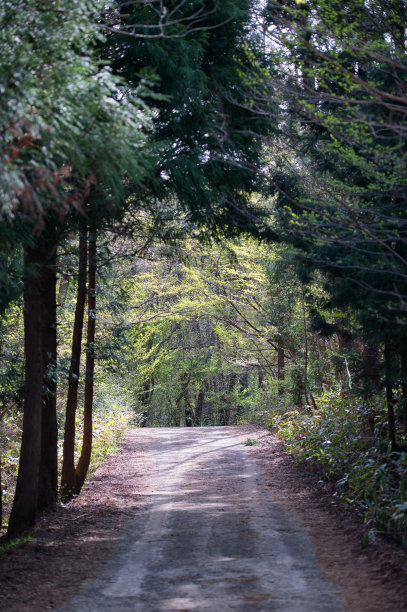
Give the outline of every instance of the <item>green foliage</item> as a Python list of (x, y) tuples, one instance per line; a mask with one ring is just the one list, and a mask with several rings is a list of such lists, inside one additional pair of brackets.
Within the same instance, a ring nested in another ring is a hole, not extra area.
[(316, 398), (317, 410), (294, 410), (281, 402), (277, 402), (251, 416), (250, 420), (272, 429), (282, 439), (287, 450), (293, 453), (297, 460), (305, 463), (325, 481), (334, 481), (336, 485), (335, 498), (342, 503), (349, 504), (363, 514), (371, 532), (384, 532), (407, 545), (407, 452), (394, 452), (388, 447), (382, 434), (385, 430), (386, 412), (380, 397), (364, 401), (342, 395), (329, 393)]
[[(124, 396), (123, 389), (112, 384), (101, 384), (95, 399), (95, 405), (93, 435), (93, 451), (89, 471), (89, 475), (99, 466), (106, 457), (118, 450), (118, 442), (125, 429), (134, 421), (135, 414), (127, 402), (129, 398)], [(0, 456), (1, 454), (3, 508), (6, 519), (10, 510), (13, 497), (18, 470), (22, 428), (22, 414), (4, 413), (0, 422)], [(77, 416), (76, 425), (78, 433), (78, 442), (75, 449), (75, 461), (79, 458), (81, 447), (80, 437), (82, 422), (82, 411), (80, 410)], [(61, 460), (64, 416), (60, 411), (59, 416), (59, 459)]]
[(192, 418), (196, 424), (218, 424), (236, 417), (236, 413), (243, 408), (257, 383), (259, 369), (264, 368), (273, 350), (268, 344), (263, 292), (266, 281), (262, 266), (266, 249), (253, 240), (229, 242), (225, 245), (203, 245), (195, 240), (185, 240), (172, 248), (157, 244), (150, 248), (148, 259), (122, 265), (122, 277), (111, 277), (106, 286), (109, 296), (116, 291), (126, 301), (125, 307), (114, 312), (104, 337), (107, 358), (104, 366), (111, 380), (126, 373), (123, 383), (133, 397), (133, 404), (137, 413), (148, 412), (148, 424), (153, 425), (184, 425), (187, 419)]
[(260, 443), (257, 439), (249, 438), (244, 442), (245, 447), (246, 446), (259, 446), (260, 444)]
[[(105, 458), (118, 450), (118, 442), (125, 429), (135, 420), (135, 414), (130, 404), (130, 398), (123, 387), (112, 381), (97, 381), (97, 383), (93, 414), (93, 429), (92, 454), (88, 477), (102, 463)], [(76, 415), (76, 429), (75, 462), (77, 462), (81, 454), (82, 440), (81, 434), (83, 417), (83, 409), (80, 405)], [(62, 461), (63, 423), (63, 417), (60, 421), (58, 446), (60, 451), (60, 461)]]
[[(45, 210), (55, 207), (64, 215), (72, 208), (80, 208), (83, 191), (100, 178), (112, 189), (120, 189), (120, 178), (125, 172), (139, 177), (143, 163), (139, 150), (143, 140), (143, 127), (146, 123), (146, 106), (134, 90), (131, 96), (125, 95), (120, 80), (112, 76), (108, 67), (100, 65), (95, 54), (95, 42), (102, 40), (97, 21), (104, 4), (98, 0), (68, 2), (64, 0), (42, 2), (7, 0), (0, 9), (1, 35), (0, 39), (1, 127), (5, 135), (0, 150), (0, 157), (4, 171), (0, 177), (1, 214), (13, 217), (20, 206), (35, 219), (40, 228)], [(81, 193), (74, 190), (80, 186)]]
[[(168, 12), (174, 18), (187, 21), (196, 8), (199, 15), (199, 28), (190, 32), (188, 36), (180, 35), (149, 39), (143, 24), (150, 25), (157, 22), (156, 6), (136, 2), (124, 17), (126, 30), (135, 24), (144, 36), (142, 42), (137, 37), (130, 39), (119, 32), (108, 37), (106, 48), (107, 57), (113, 58), (113, 68), (132, 85), (137, 81), (140, 71), (154, 71), (159, 78), (160, 93), (164, 95), (156, 104), (157, 112), (154, 119), (153, 151), (157, 165), (143, 185), (162, 203), (176, 197), (184, 216), (208, 229), (212, 235), (235, 235), (240, 230), (258, 232), (261, 211), (250, 199), (250, 194), (259, 182), (259, 176), (241, 161), (246, 160), (253, 164), (259, 163), (261, 149), (254, 132), (255, 127), (267, 132), (270, 128), (271, 119), (255, 117), (242, 103), (243, 82), (240, 63), (247, 67), (249, 60), (243, 46), (255, 47), (255, 38), (249, 29), (251, 1), (247, 0), (230, 0), (214, 3), (206, 0), (181, 3)], [(182, 23), (173, 27), (183, 29)]]
[(0, 558), (4, 557), (15, 549), (22, 545), (33, 541), (33, 537), (30, 534), (15, 538), (0, 544)]
[[(299, 272), (304, 280), (315, 270), (323, 270), (326, 277), (327, 307), (339, 309), (356, 317), (367, 335), (391, 335), (396, 323), (399, 334), (405, 336), (404, 305), (406, 293), (406, 163), (407, 143), (405, 127), (406, 97), (405, 15), (407, 6), (404, 0), (389, 4), (386, 0), (370, 3), (358, 0), (340, 4), (334, 0), (308, 2), (295, 6), (285, 3), (269, 2), (264, 14), (265, 28), (269, 30), (272, 59), (268, 79), (264, 77), (259, 87), (269, 86), (269, 95), (258, 95), (258, 106), (268, 113), (267, 103), (280, 104), (282, 149), (269, 141), (271, 160), (270, 180), (278, 195), (275, 222), (279, 238), (297, 247)], [(288, 65), (293, 67), (288, 78), (283, 68)]]
[(11, 412), (5, 412), (2, 416), (0, 423), (0, 449), (2, 480), (2, 489), (1, 493), (3, 501), (3, 509), (5, 516), (8, 512), (12, 503), (17, 475), (18, 470), (22, 428), (22, 415)]
[(112, 454), (118, 450), (118, 443), (121, 436), (135, 417), (134, 412), (130, 409), (116, 404), (112, 404), (109, 409), (100, 412), (96, 412), (94, 416), (93, 431), (94, 438), (93, 441), (93, 449), (91, 462), (89, 470), (89, 476), (108, 455)]

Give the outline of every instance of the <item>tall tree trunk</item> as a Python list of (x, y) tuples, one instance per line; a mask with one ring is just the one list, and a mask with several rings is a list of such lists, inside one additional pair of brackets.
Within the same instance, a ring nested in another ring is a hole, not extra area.
[(407, 434), (407, 347), (403, 346), (401, 348), (401, 366), (402, 400), (402, 415), (401, 415), (403, 426), (404, 433)]
[[(147, 377), (143, 384), (139, 397), (140, 397), (140, 402), (142, 409), (142, 418), (139, 424), (140, 427), (145, 427), (148, 421), (148, 418), (152, 403), (154, 384), (154, 377), (152, 371)], [(153, 346), (154, 336), (152, 335), (147, 339), (146, 346), (146, 352), (150, 353)], [(147, 363), (150, 363), (151, 359), (149, 356), (147, 359)]]
[(56, 374), (57, 358), (57, 321), (56, 286), (57, 282), (56, 265), (56, 256), (57, 244), (52, 244), (44, 250), (45, 258), (41, 278), (41, 288), (43, 305), (42, 310), (42, 344), (44, 375), (43, 386), (42, 415), (41, 456), (39, 480), (38, 509), (54, 505), (57, 499), (58, 478), (57, 457), (57, 442), (58, 438), (57, 419), (57, 378)]
[(365, 382), (365, 393), (367, 397), (371, 396), (374, 393), (378, 392), (380, 387), (380, 366), (379, 349), (376, 344), (368, 343), (364, 343), (362, 355), (363, 363), (363, 374)]
[[(176, 404), (179, 416), (179, 425), (182, 426), (182, 416), (184, 416), (184, 423), (186, 427), (192, 427), (194, 423), (195, 419), (195, 412), (194, 408), (191, 403), (189, 395), (189, 389), (188, 389), (191, 377), (191, 374), (184, 373), (180, 375), (180, 380), (182, 385), (182, 389), (180, 394), (176, 400)], [(185, 402), (184, 415), (182, 415), (181, 405), (182, 399)]]
[(72, 341), (72, 349), (69, 375), (63, 448), (63, 458), (61, 482), (61, 496), (64, 501), (71, 499), (75, 490), (75, 467), (74, 458), (75, 436), (75, 420), (77, 405), (80, 365), (83, 325), (86, 296), (87, 245), (87, 231), (85, 219), (80, 226), (79, 247), (78, 281), (77, 296)]
[(92, 449), (93, 406), (94, 384), (94, 375), (95, 355), (94, 351), (96, 318), (96, 232), (92, 230), (89, 237), (88, 274), (88, 309), (87, 332), (84, 405), (84, 416), (82, 448), (80, 457), (75, 472), (75, 493), (79, 494), (86, 478), (90, 462)]
[(308, 345), (308, 329), (306, 317), (305, 303), (305, 299), (304, 288), (302, 291), (302, 302), (303, 318), (304, 340), (304, 363), (303, 386), (303, 391), (307, 406), (309, 404), (308, 393), (308, 363), (309, 357), (308, 350), (309, 352)]
[(7, 534), (9, 538), (17, 536), (34, 525), (37, 512), (39, 475), (41, 454), (41, 429), (43, 370), (42, 332), (41, 328), (42, 314), (41, 284), (38, 277), (42, 262), (42, 253), (35, 248), (25, 247), (24, 307), (24, 333), (25, 367), (24, 405), (23, 429), (18, 476), (15, 494)]
[(392, 363), (391, 365), (392, 351), (389, 339), (386, 339), (384, 349), (385, 371), (385, 384), (387, 407), (388, 436), (393, 449), (395, 448), (396, 442), (395, 420), (394, 411), (394, 400), (392, 382)]
[(2, 528), (3, 520), (3, 504), (2, 500), (3, 496), (2, 483), (2, 458), (0, 453), (0, 529)]

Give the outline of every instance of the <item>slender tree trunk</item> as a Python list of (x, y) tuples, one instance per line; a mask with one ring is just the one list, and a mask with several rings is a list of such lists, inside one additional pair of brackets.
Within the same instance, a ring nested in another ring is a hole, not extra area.
[(184, 414), (184, 423), (187, 428), (193, 426), (195, 419), (195, 413), (194, 408), (191, 403), (189, 396), (189, 389), (188, 389), (191, 376), (186, 373), (182, 373), (180, 377), (180, 381), (183, 386), (180, 394), (176, 400), (176, 405), (178, 410), (179, 416), (179, 423), (182, 427), (182, 418), (181, 403), (183, 399), (185, 403)]
[(89, 237), (88, 272), (88, 309), (87, 332), (84, 405), (83, 440), (81, 454), (75, 472), (75, 493), (79, 494), (86, 478), (90, 462), (92, 450), (93, 406), (94, 384), (94, 375), (95, 355), (94, 351), (96, 319), (96, 233), (93, 229)]
[(184, 393), (185, 405), (185, 426), (188, 427), (193, 427), (195, 422), (196, 417), (195, 412), (190, 400), (188, 386), (185, 389)]
[(63, 306), (68, 292), (69, 284), (69, 279), (60, 276), (59, 283), (58, 291), (57, 306)]
[[(151, 407), (152, 403), (154, 382), (154, 378), (151, 372), (144, 382), (140, 394), (140, 402), (143, 409), (142, 413), (143, 415), (142, 419), (140, 422), (140, 427), (145, 427), (147, 423), (149, 414)], [(150, 353), (153, 346), (154, 338), (152, 334), (148, 339), (146, 343), (146, 352)], [(147, 361), (148, 364), (151, 360), (149, 357)]]
[(57, 442), (58, 438), (57, 419), (57, 378), (56, 374), (57, 358), (57, 321), (56, 286), (57, 282), (56, 265), (56, 244), (47, 247), (45, 251), (45, 257), (41, 280), (42, 302), (42, 344), (44, 375), (43, 388), (42, 413), (41, 458), (39, 480), (38, 509), (54, 505), (57, 499), (58, 478), (57, 459)]
[(401, 363), (402, 395), (402, 413), (401, 418), (402, 420), (404, 433), (407, 434), (407, 348), (403, 346), (401, 349)]
[(392, 384), (392, 377), (391, 373), (392, 371), (391, 364), (392, 352), (389, 339), (386, 339), (384, 349), (385, 371), (385, 383), (387, 407), (388, 433), (389, 440), (394, 450), (396, 443), (395, 420), (394, 411), (394, 400)]
[(202, 388), (198, 394), (196, 403), (195, 414), (195, 424), (196, 426), (200, 426), (202, 422), (203, 406), (204, 406), (205, 392)]
[(7, 534), (9, 538), (17, 536), (34, 525), (37, 513), (39, 476), (41, 451), (42, 386), (43, 382), (42, 345), (42, 332), (41, 328), (42, 312), (41, 285), (38, 278), (39, 272), (32, 269), (42, 265), (41, 254), (36, 248), (25, 247), (24, 307), (24, 337), (25, 359), (24, 410), (22, 440), (18, 475), (16, 489)]
[(304, 290), (302, 293), (303, 324), (304, 332), (304, 367), (303, 384), (305, 400), (307, 405), (309, 404), (308, 393), (308, 360), (309, 356), (308, 351), (308, 332), (306, 316)]
[(79, 240), (79, 255), (77, 296), (72, 341), (72, 348), (70, 370), (69, 374), (63, 449), (63, 458), (61, 484), (61, 495), (63, 500), (67, 501), (72, 498), (75, 490), (75, 467), (74, 458), (75, 436), (75, 420), (77, 404), (83, 325), (86, 296), (87, 243), (87, 234), (85, 220), (81, 225)]
[(281, 396), (284, 394), (284, 390), (285, 370), (285, 354), (283, 346), (279, 342), (277, 349), (277, 368), (278, 390), (278, 395)]
[[(3, 500), (2, 479), (2, 457), (0, 453), (0, 530), (2, 527), (3, 509), (3, 505), (2, 498)], [(0, 354), (1, 356), (2, 346), (2, 324), (0, 320)], [(2, 420), (3, 414), (0, 417), (0, 421)]]
[(2, 483), (2, 458), (0, 454), (0, 529), (2, 528), (3, 520), (3, 504), (2, 500), (3, 496)]
[(365, 392), (368, 397), (379, 391), (380, 385), (380, 366), (379, 349), (376, 344), (364, 343), (362, 355), (363, 363), (363, 373), (365, 381)]
[(237, 378), (236, 373), (232, 372), (229, 377), (228, 390), (228, 405), (226, 415), (226, 425), (230, 425), (231, 421), (231, 417), (232, 411), (235, 407), (234, 400), (234, 389), (236, 384)]

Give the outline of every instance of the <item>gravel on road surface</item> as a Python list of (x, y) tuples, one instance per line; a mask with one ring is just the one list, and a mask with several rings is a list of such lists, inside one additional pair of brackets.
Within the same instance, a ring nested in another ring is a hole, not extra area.
[[(167, 429), (135, 428), (128, 430), (122, 439), (120, 451), (106, 459), (91, 477), (79, 497), (44, 514), (32, 534), (34, 538), (0, 557), (0, 610), (10, 612), (42, 612), (49, 609), (70, 612), (134, 610), (152, 612), (160, 610), (265, 610), (333, 611), (343, 609), (349, 612), (401, 612), (407, 610), (407, 563), (401, 549), (378, 537), (367, 546), (361, 546), (367, 528), (354, 512), (333, 504), (332, 491), (304, 466), (297, 466), (276, 436), (256, 426), (244, 425), (218, 428)], [(249, 440), (257, 439), (261, 445), (244, 445)]]
[(313, 551), (312, 541), (297, 521), (268, 491), (246, 446), (247, 435), (236, 428), (207, 427), (203, 428), (163, 428), (154, 430), (153, 465), (150, 488), (151, 502), (127, 527), (124, 540), (106, 564), (103, 573), (65, 607), (65, 611), (84, 612), (133, 610), (139, 612), (181, 610), (209, 610), (217, 612), (232, 610), (272, 610), (278, 612), (296, 612), (339, 611), (344, 609), (342, 601), (332, 584), (322, 579)]

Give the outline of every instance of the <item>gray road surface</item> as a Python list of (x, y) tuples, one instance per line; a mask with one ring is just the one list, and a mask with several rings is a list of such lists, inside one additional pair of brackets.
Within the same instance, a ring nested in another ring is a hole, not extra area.
[(323, 580), (313, 554), (311, 541), (293, 516), (289, 515), (281, 504), (273, 500), (272, 494), (256, 471), (256, 465), (244, 443), (248, 436), (238, 428), (207, 427), (203, 428), (164, 428), (154, 430), (154, 463), (151, 487), (151, 503), (148, 508), (137, 513), (115, 554), (105, 565), (103, 575), (85, 585), (83, 591), (64, 608), (64, 612), (82, 612), (129, 611), (144, 612), (201, 610), (209, 611), (338, 612), (344, 609), (343, 603), (332, 585)]

